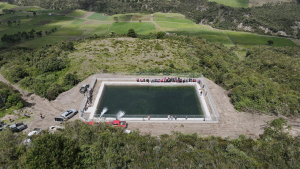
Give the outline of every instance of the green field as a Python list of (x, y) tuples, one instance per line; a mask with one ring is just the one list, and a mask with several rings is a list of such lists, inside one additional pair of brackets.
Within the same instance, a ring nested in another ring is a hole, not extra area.
[(87, 19), (91, 19), (96, 20), (104, 21), (110, 18), (110, 16), (104, 16), (104, 14), (96, 13), (92, 15), (87, 18)]
[(34, 11), (38, 12), (41, 11), (41, 8), (37, 7), (30, 7), (23, 10), (26, 11)]
[[(296, 44), (290, 40), (286, 38), (262, 36), (255, 34), (242, 32), (224, 31), (211, 28), (207, 26), (194, 24), (191, 20), (185, 19), (184, 15), (176, 13), (154, 13), (153, 22), (150, 14), (131, 13), (127, 14), (119, 14), (111, 16), (104, 16), (104, 14), (96, 13), (90, 16), (86, 19), (82, 19), (76, 18), (85, 14), (86, 12), (82, 10), (75, 10), (65, 16), (49, 16), (48, 13), (60, 13), (63, 11), (46, 9), (43, 11), (37, 12), (37, 16), (34, 17), (32, 13), (23, 12), (19, 10), (27, 10), (40, 11), (42, 8), (34, 7), (18, 7), (9, 5), (6, 3), (0, 3), (0, 8), (13, 7), (16, 11), (13, 15), (9, 14), (0, 16), (1, 25), (0, 26), (0, 38), (5, 34), (9, 35), (24, 31), (28, 32), (32, 29), (39, 31), (43, 31), (43, 37), (19, 43), (18, 46), (40, 46), (52, 43), (56, 43), (71, 38), (75, 40), (77, 36), (81, 38), (95, 35), (105, 35), (111, 33), (112, 31), (116, 34), (127, 34), (129, 29), (134, 29), (137, 34), (147, 35), (150, 33), (155, 33), (159, 31), (164, 31), (170, 33), (176, 33), (177, 35), (196, 36), (212, 43), (221, 43), (227, 46), (232, 46), (236, 45), (246, 47), (266, 45), (268, 40), (273, 40), (274, 42), (273, 46), (296, 46)], [(15, 20), (21, 20), (19, 27), (16, 22), (9, 26), (7, 25), (7, 21), (13, 21)], [(49, 31), (54, 28), (58, 30), (46, 36), (45, 31)], [(118, 23), (114, 22), (114, 17), (118, 17)], [(1, 42), (0, 41), (0, 46), (6, 45)]]
[(150, 32), (152, 33), (156, 33), (156, 31), (155, 27), (153, 23), (147, 23), (131, 22), (133, 23), (127, 22), (121, 22), (117, 23), (113, 23), (109, 29), (108, 33), (109, 32), (114, 31), (116, 35), (117, 34), (127, 34), (127, 33), (129, 29), (133, 29), (139, 34), (149, 34)]
[(170, 22), (185, 23), (195, 23), (190, 20), (186, 19), (185, 20), (185, 16), (181, 14), (173, 13), (154, 13), (154, 17), (153, 20), (156, 21), (165, 21)]
[(42, 47), (46, 45), (52, 44), (59, 43), (63, 41), (67, 40), (73, 36), (56, 36), (48, 35), (43, 37), (30, 40), (17, 45), (17, 46), (28, 47), (34, 48), (37, 47)]
[(234, 44), (236, 44), (246, 46), (253, 46), (264, 45), (268, 45), (268, 41), (271, 40), (275, 43), (271, 46), (277, 47), (284, 46), (297, 46), (296, 44), (289, 39), (277, 37), (271, 37), (256, 35), (257, 34), (244, 33), (228, 31), (225, 31), (225, 32)]
[(110, 32), (108, 30), (111, 25), (112, 24), (103, 24), (99, 26), (91, 32), (90, 31), (89, 36), (92, 36), (96, 34), (97, 35), (104, 35), (108, 32)]
[(213, 1), (219, 3), (219, 4), (223, 4), (228, 6), (237, 7), (242, 7), (247, 8), (248, 6), (248, 4), (249, 0), (210, 0), (208, 1)]
[(5, 9), (9, 9), (14, 8), (19, 6), (9, 4), (7, 3), (0, 2), (0, 10)]
[(66, 14), (72, 16), (79, 17), (85, 14), (86, 12), (87, 11), (79, 10), (73, 10), (75, 11), (71, 11), (73, 12)]

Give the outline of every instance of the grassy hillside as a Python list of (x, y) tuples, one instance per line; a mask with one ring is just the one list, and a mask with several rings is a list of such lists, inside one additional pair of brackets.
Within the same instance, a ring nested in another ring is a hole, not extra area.
[[(296, 63), (299, 63), (299, 47), (275, 47), (267, 45), (260, 39), (249, 41), (241, 46), (235, 46), (228, 44), (229, 48), (220, 43), (211, 43), (199, 36), (171, 36), (164, 39), (156, 39), (155, 35), (149, 36), (144, 36), (140, 35), (137, 39), (116, 35), (117, 36), (95, 37), (66, 43), (62, 43), (52, 46), (31, 50), (24, 48), (16, 49), (1, 49), (1, 56), (3, 64), (1, 68), (1, 72), (6, 78), (12, 82), (19, 82), (22, 87), (32, 91), (48, 99), (55, 99), (58, 94), (69, 89), (76, 84), (80, 79), (84, 79), (90, 75), (103, 72), (112, 73), (150, 73), (154, 74), (163, 73), (202, 73), (229, 91), (229, 95), (237, 110), (253, 112), (261, 112), (269, 114), (280, 114), (298, 116), (300, 109), (300, 90), (297, 83), (300, 79), (300, 70)], [(138, 30), (142, 30), (144, 25), (153, 23), (141, 23), (137, 22)], [(274, 45), (280, 45), (282, 38), (278, 40), (274, 39)], [(221, 37), (220, 34), (226, 34), (220, 30), (219, 35), (207, 35), (211, 37)], [(233, 42), (238, 41), (239, 38), (234, 39), (234, 34), (229, 36)], [(260, 43), (260, 46), (252, 46), (253, 42)], [(112, 24), (126, 24), (126, 22)], [(219, 39), (210, 39), (215, 42)], [(110, 29), (119, 28), (111, 26)], [(115, 29), (115, 31), (123, 31), (121, 30)]]
[(249, 0), (209, 0), (215, 2), (216, 2), (220, 4), (223, 4), (228, 6), (237, 7), (242, 7), (247, 8), (248, 6), (248, 4)]

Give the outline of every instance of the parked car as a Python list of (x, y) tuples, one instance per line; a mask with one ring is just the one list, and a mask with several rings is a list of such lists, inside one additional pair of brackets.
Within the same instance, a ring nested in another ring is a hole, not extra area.
[(9, 126), (10, 129), (14, 132), (19, 132), (27, 128), (27, 124), (26, 126), (22, 121), (21, 123), (17, 123)]
[(28, 134), (25, 140), (24, 139), (24, 144), (28, 144), (31, 143), (32, 139), (31, 140), (31, 136), (36, 135), (37, 135), (43, 130), (40, 128), (34, 128), (34, 130), (28, 133)]
[(125, 130), (124, 132), (128, 134), (131, 133), (131, 130)]
[(49, 127), (49, 132), (53, 134), (57, 129), (64, 129), (64, 127), (58, 126), (53, 126)]
[(75, 113), (76, 115), (78, 111), (75, 109), (71, 109), (69, 110), (68, 110), (61, 114), (61, 117), (65, 118), (64, 119), (64, 120), (69, 119), (75, 115)]
[(84, 94), (87, 90), (89, 88), (89, 84), (85, 84), (80, 88), (79, 92), (80, 90), (80, 93)]

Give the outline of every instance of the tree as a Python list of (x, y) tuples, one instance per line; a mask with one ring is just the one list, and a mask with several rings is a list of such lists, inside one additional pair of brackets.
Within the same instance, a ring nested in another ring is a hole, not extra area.
[(274, 44), (275, 43), (271, 40), (269, 40), (268, 43), (270, 45)]
[(113, 18), (116, 23), (118, 22), (118, 17), (115, 17)]
[(67, 138), (61, 135), (51, 134), (47, 133), (33, 141), (33, 145), (34, 145), (27, 154), (25, 162), (27, 166), (26, 168), (74, 168), (75, 162), (77, 157), (80, 150), (76, 142), (76, 140), (72, 140), (71, 138)]
[(127, 36), (130, 37), (136, 38), (137, 36), (137, 35), (134, 30), (135, 29), (129, 29), (128, 32)]
[(67, 48), (70, 50), (74, 50), (74, 46), (73, 42), (68, 42), (67, 44)]
[(11, 21), (7, 21), (7, 25), (10, 26), (11, 26), (12, 22)]
[(296, 36), (297, 36), (298, 39), (300, 39), (300, 28), (298, 28), (298, 32)]
[(38, 31), (37, 33), (36, 31), (36, 35), (39, 37), (43, 36), (42, 35), (42, 31)]
[(33, 15), (36, 16), (36, 12), (33, 12)]
[(164, 32), (158, 32), (157, 35), (157, 39), (163, 39), (165, 37), (166, 33)]

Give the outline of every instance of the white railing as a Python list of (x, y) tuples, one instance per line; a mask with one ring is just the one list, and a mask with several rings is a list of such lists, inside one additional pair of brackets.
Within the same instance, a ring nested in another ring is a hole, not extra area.
[(206, 95), (208, 99), (212, 112), (216, 119), (216, 121), (219, 121), (219, 112), (218, 112), (214, 102), (211, 96), (212, 96), (209, 90), (209, 88), (205, 81), (205, 79), (203, 75), (201, 75), (201, 80), (202, 88), (204, 84), (204, 89), (207, 94)]

